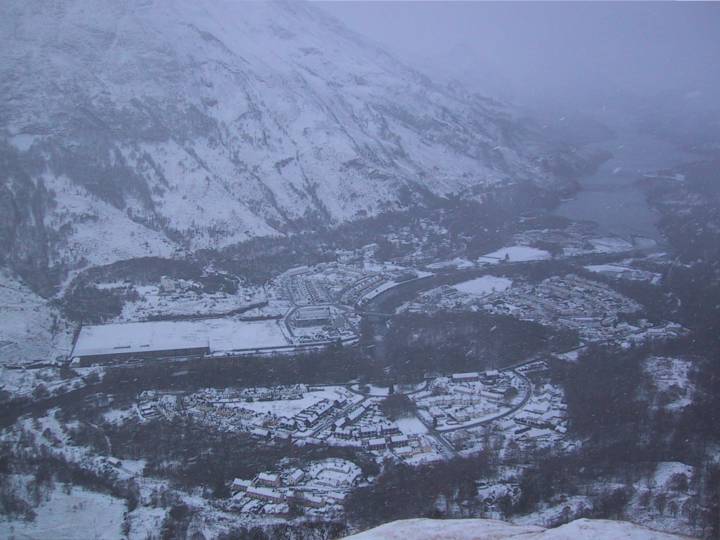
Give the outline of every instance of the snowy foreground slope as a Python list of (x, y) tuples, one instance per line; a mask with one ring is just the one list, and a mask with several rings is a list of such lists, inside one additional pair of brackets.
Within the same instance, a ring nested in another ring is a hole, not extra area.
[(392, 522), (347, 538), (353, 540), (499, 540), (518, 538), (524, 540), (678, 540), (686, 537), (658, 532), (625, 522), (581, 519), (554, 529), (545, 529), (534, 526), (518, 526), (499, 521), (479, 519), (447, 520), (413, 519)]
[(524, 182), (551, 188), (559, 187), (544, 159), (554, 153), (502, 106), (487, 99), (438, 86), (349, 31), (314, 6), (301, 2), (246, 2), (223, 0), (6, 0), (0, 7), (0, 245), (10, 264), (24, 276), (54, 267), (70, 268), (147, 255), (169, 256), (178, 248), (218, 247), (259, 235), (281, 234), (314, 220), (335, 223), (401, 206), (430, 194), (480, 192), (497, 183)]

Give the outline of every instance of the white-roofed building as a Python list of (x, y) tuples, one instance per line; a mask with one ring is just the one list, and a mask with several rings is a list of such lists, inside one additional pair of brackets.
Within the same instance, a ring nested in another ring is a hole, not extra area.
[(472, 382), (480, 380), (480, 374), (477, 372), (468, 372), (466, 373), (458, 373), (452, 374), (451, 378), (452, 382)]
[(253, 486), (247, 489), (247, 496), (253, 498), (273, 502), (283, 502), (285, 498), (284, 494), (274, 489), (255, 486)]
[(280, 486), (281, 481), (279, 475), (275, 473), (267, 473), (263, 472), (258, 474), (255, 481), (255, 485), (260, 485), (276, 487)]
[(230, 318), (219, 318), (188, 321), (159, 321), (120, 323), (83, 326), (74, 345), (72, 357), (82, 363), (100, 362), (131, 357), (148, 358), (202, 355), (213, 353), (238, 353), (289, 348), (291, 345), (282, 330), (280, 322), (275, 320), (245, 321)]
[(370, 439), (368, 442), (368, 449), (373, 450), (381, 450), (385, 449), (386, 445), (386, 440), (383, 438), (373, 438), (375, 439)]

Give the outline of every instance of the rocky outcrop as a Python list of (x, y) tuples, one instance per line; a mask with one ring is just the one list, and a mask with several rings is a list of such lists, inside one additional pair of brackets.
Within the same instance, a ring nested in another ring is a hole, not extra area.
[(603, 520), (580, 519), (554, 529), (545, 529), (535, 526), (519, 526), (499, 521), (479, 519), (449, 520), (411, 519), (389, 523), (367, 531), (347, 537), (350, 540), (433, 540), (503, 540), (507, 539), (542, 540), (681, 540), (687, 537), (658, 532), (626, 522)]

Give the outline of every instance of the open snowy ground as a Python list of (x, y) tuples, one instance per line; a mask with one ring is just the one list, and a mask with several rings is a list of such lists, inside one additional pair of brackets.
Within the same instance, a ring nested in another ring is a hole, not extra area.
[(475, 267), (475, 263), (472, 262), (467, 259), (461, 257), (457, 257), (451, 260), (435, 262), (426, 266), (431, 270), (441, 270), (451, 268), (462, 269), (466, 269)]
[[(267, 401), (244, 402), (239, 405), (243, 408), (251, 410), (259, 413), (290, 417), (295, 416), (303, 410), (312, 406), (324, 399), (331, 401), (340, 400), (351, 398), (352, 400), (353, 395), (341, 387), (324, 387), (321, 389), (304, 393), (302, 399), (291, 399)], [(353, 396), (358, 400), (362, 398), (358, 396)]]
[(549, 252), (539, 249), (527, 246), (511, 246), (509, 247), (504, 247), (500, 249), (482, 256), (478, 260), (478, 262), (492, 264), (507, 260), (509, 262), (521, 262), (550, 259), (551, 257)]
[(0, 521), (0, 538), (32, 539), (75, 540), (82, 538), (97, 540), (115, 540), (122, 537), (121, 527), (126, 506), (125, 501), (108, 495), (89, 491), (74, 486), (69, 494), (59, 485), (55, 485), (43, 502), (35, 509), (36, 517), (31, 521), (17, 519)]
[(463, 293), (476, 296), (483, 296), (491, 293), (504, 291), (512, 285), (512, 280), (507, 278), (487, 275), (475, 279), (460, 283), (454, 286), (455, 289)]
[(427, 427), (415, 416), (409, 416), (407, 417), (402, 417), (395, 420), (395, 424), (396, 423), (403, 434), (407, 435), (424, 434), (428, 433)]

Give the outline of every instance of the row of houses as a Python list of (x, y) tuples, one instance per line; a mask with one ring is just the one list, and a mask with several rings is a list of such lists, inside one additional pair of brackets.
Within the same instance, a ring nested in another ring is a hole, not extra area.
[(384, 437), (374, 438), (367, 441), (367, 449), (374, 451), (382, 451), (388, 448), (393, 448), (408, 447), (410, 443), (409, 438), (405, 435), (394, 435), (389, 437)]
[(347, 405), (347, 400), (344, 399), (331, 401), (327, 399), (324, 399), (305, 409), (291, 419), (285, 418), (280, 420), (280, 427), (287, 429), (305, 429), (314, 427), (325, 417), (334, 410), (341, 409)]
[(253, 480), (236, 479), (232, 482), (231, 491), (236, 501), (258, 501), (272, 505), (281, 505), (296, 504), (309, 508), (319, 509), (338, 504), (343, 501), (348, 491), (357, 481), (361, 475), (360, 469), (353, 463), (340, 459), (330, 459), (310, 464), (306, 470), (297, 468), (276, 472), (261, 472)]
[(494, 369), (492, 370), (488, 370), (482, 373), (478, 372), (455, 373), (451, 375), (451, 382), (456, 383), (482, 382), (485, 384), (495, 384), (500, 380), (501, 376), (500, 372)]

